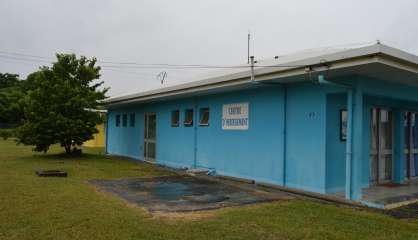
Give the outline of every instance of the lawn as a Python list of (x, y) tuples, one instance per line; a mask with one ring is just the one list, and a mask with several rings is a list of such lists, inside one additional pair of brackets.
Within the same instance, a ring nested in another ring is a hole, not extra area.
[[(121, 158), (104, 156), (101, 149), (84, 150), (89, 154), (77, 159), (68, 159), (61, 154), (62, 150), (57, 147), (52, 148), (48, 154), (33, 153), (30, 147), (18, 146), (11, 140), (0, 140), (0, 239), (160, 239), (418, 239), (418, 220), (399, 220), (375, 211), (356, 209), (304, 200), (295, 200), (224, 209), (202, 214), (203, 218), (182, 216), (175, 217), (153, 216), (140, 208), (134, 207), (111, 195), (99, 192), (86, 181), (90, 179), (104, 179), (169, 175), (173, 173), (156, 167)], [(38, 169), (58, 169), (65, 169), (69, 174), (69, 178), (39, 178), (33, 172)]]

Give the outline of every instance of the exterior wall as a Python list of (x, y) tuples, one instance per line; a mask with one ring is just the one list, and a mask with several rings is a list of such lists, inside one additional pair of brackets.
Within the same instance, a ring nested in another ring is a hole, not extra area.
[[(333, 193), (345, 190), (345, 142), (340, 141), (340, 110), (346, 107), (346, 91), (340, 88), (309, 83), (299, 83), (285, 86), (266, 85), (253, 90), (239, 91), (151, 103), (122, 108), (110, 109), (108, 116), (108, 126), (107, 151), (111, 154), (121, 155), (139, 159), (143, 159), (144, 113), (152, 112), (157, 114), (157, 163), (173, 167), (204, 168), (214, 169), (219, 174), (243, 178), (321, 193)], [(400, 115), (404, 111), (418, 111), (418, 89), (389, 82), (362, 77), (347, 77), (343, 80), (352, 85), (355, 92), (355, 107), (354, 118), (352, 183), (355, 199), (361, 196), (361, 188), (369, 186), (370, 162), (370, 109), (375, 106), (386, 107), (397, 111), (395, 126), (402, 126)], [(249, 102), (249, 130), (222, 130), (221, 122), (223, 104), (238, 103)], [(135, 127), (115, 127), (115, 115), (136, 113)], [(198, 126), (199, 108), (210, 107), (210, 126)], [(185, 109), (194, 109), (195, 114), (193, 127), (185, 127), (183, 123)], [(171, 114), (172, 110), (180, 110), (180, 127), (171, 127)], [(398, 146), (394, 169), (402, 169), (401, 147)], [(402, 132), (396, 131), (396, 143), (401, 145)], [(401, 179), (403, 174), (392, 174)]]
[[(107, 145), (106, 150), (109, 154), (124, 156), (138, 159), (142, 159), (143, 153), (143, 135), (144, 137), (143, 128), (143, 114), (140, 109), (134, 108), (124, 108), (116, 109), (108, 111), (107, 120), (107, 137), (106, 141)], [(135, 126), (133, 127), (128, 126), (126, 127), (115, 127), (116, 123), (116, 115), (125, 113), (129, 114), (132, 113), (136, 113)]]
[[(139, 159), (143, 159), (144, 112), (153, 112), (157, 113), (157, 163), (174, 167), (186, 167), (197, 168), (202, 167), (216, 170), (216, 174), (252, 179), (256, 181), (288, 186), (289, 187), (324, 193), (325, 189), (326, 157), (326, 140), (325, 135), (326, 127), (326, 94), (329, 88), (310, 84), (294, 84), (286, 87), (270, 85), (252, 90), (240, 91), (181, 99), (173, 101), (165, 101), (156, 103), (109, 110), (108, 141), (108, 153), (127, 156)], [(249, 102), (249, 130), (222, 130), (222, 104), (241, 103)], [(136, 122), (135, 127), (115, 127), (115, 114), (136, 112)], [(210, 122), (208, 127), (198, 126), (198, 110), (203, 107), (210, 107)], [(183, 127), (184, 110), (191, 108), (195, 110), (194, 127)], [(180, 110), (180, 127), (171, 127), (171, 114), (172, 110)], [(285, 115), (287, 123), (286, 145), (284, 141)]]
[(83, 146), (88, 147), (105, 147), (105, 124), (100, 124), (96, 126), (98, 133), (94, 134), (94, 138), (84, 143)]
[[(279, 86), (267, 87), (251, 90), (196, 97), (136, 106), (109, 110), (108, 141), (107, 153), (143, 159), (144, 112), (155, 112), (157, 116), (157, 163), (175, 167), (202, 167), (215, 169), (218, 174), (247, 178), (270, 183), (282, 184), (283, 180), (282, 174), (283, 158), (283, 88)], [(222, 104), (236, 103), (249, 102), (249, 130), (221, 130)], [(115, 127), (115, 115), (136, 112), (136, 122), (135, 127)], [(198, 126), (198, 112), (201, 107), (210, 107), (210, 121), (209, 126)], [(191, 128), (183, 126), (184, 110), (193, 108), (195, 112), (194, 124)], [(180, 127), (171, 127), (171, 114), (172, 110), (180, 110)]]
[[(236, 92), (199, 98), (198, 105), (202, 107), (210, 107), (210, 125), (207, 127), (198, 127), (197, 132), (197, 142), (196, 163), (197, 167), (204, 167), (216, 169), (216, 172), (220, 174), (253, 179), (260, 181), (280, 184), (282, 182), (283, 142), (284, 115), (283, 108), (283, 89), (280, 87), (270, 87), (246, 92)], [(223, 104), (249, 102), (249, 130), (222, 130), (221, 121)]]
[(326, 159), (326, 93), (335, 89), (325, 86), (314, 85), (310, 83), (296, 84), (288, 86), (288, 92), (286, 142), (286, 180), (285, 185), (292, 188), (296, 188), (314, 192), (325, 193)]
[[(215, 169), (217, 174), (244, 178), (322, 193), (331, 193), (345, 190), (345, 142), (341, 142), (339, 136), (339, 110), (345, 107), (346, 97), (345, 90), (341, 88), (307, 83), (298, 83), (285, 87), (271, 85), (253, 90), (239, 91), (167, 101), (118, 109), (111, 109), (109, 113), (108, 152), (112, 154), (123, 155), (139, 159), (143, 159), (144, 112), (153, 112), (157, 113), (157, 163), (174, 167), (204, 168)], [(354, 137), (356, 159), (353, 168), (353, 182), (355, 188), (368, 186), (370, 169), (369, 155), (370, 145), (370, 108), (377, 105), (400, 109), (418, 109), (418, 90), (387, 82), (357, 77), (346, 78), (355, 88), (362, 107), (356, 113), (360, 112), (361, 124)], [(238, 103), (249, 102), (249, 129), (244, 131), (240, 130), (221, 130), (222, 104)], [(115, 114), (136, 112), (136, 126), (115, 128)], [(210, 125), (206, 127), (198, 126), (198, 112), (201, 107), (210, 107)], [(195, 112), (194, 127), (183, 127), (184, 111), (193, 108)], [(180, 127), (171, 127), (171, 110), (180, 110)], [(286, 133), (284, 136), (285, 119), (286, 117)], [(360, 194), (357, 189), (356, 196)]]
[(340, 112), (342, 109), (346, 109), (346, 104), (347, 94), (329, 94), (327, 97), (327, 115), (326, 138), (326, 192), (331, 193), (343, 191), (345, 190), (345, 169), (346, 161), (345, 163), (346, 149), (346, 142), (340, 140)]

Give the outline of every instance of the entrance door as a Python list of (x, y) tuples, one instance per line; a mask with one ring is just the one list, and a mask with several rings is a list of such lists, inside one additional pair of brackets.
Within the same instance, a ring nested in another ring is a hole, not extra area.
[(392, 111), (385, 109), (377, 108), (373, 108), (371, 112), (371, 154), (370, 159), (371, 165), (370, 182), (373, 184), (385, 183), (386, 182), (391, 181), (392, 177), (393, 153), (393, 126)]
[(145, 123), (144, 132), (144, 160), (149, 161), (155, 161), (156, 157), (156, 114), (154, 113), (147, 113), (145, 114), (144, 125)]
[(405, 115), (405, 147), (406, 161), (405, 176), (409, 179), (413, 178), (418, 176), (418, 119), (418, 113), (408, 112)]

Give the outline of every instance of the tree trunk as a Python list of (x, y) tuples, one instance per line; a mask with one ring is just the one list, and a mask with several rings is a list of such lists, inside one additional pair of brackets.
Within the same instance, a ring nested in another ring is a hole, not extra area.
[(65, 151), (67, 155), (71, 155), (72, 151), (71, 150), (71, 145), (67, 145), (69, 144), (65, 145)]

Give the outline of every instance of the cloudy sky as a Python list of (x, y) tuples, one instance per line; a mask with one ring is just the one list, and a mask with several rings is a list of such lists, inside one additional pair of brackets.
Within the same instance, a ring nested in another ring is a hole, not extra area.
[(111, 89), (110, 95), (118, 95), (162, 87), (156, 76), (163, 71), (168, 72), (164, 84), (169, 85), (198, 79), (206, 69), (172, 69), (168, 67), (150, 68), (141, 68), (103, 62), (132, 62), (142, 64), (177, 64), (232, 65), (245, 63), (247, 58), (247, 34), (249, 30), (252, 35), (252, 54), (259, 59), (311, 48), (370, 42), (378, 39), (383, 43), (418, 55), (418, 0), (352, 0), (348, 1), (332, 0), (247, 0), (123, 0), (0, 0), (0, 72), (17, 73), (23, 78), (41, 65), (46, 65), (54, 59), (54, 54), (58, 52), (74, 53), (91, 57), (96, 56), (103, 66), (102, 79)]

